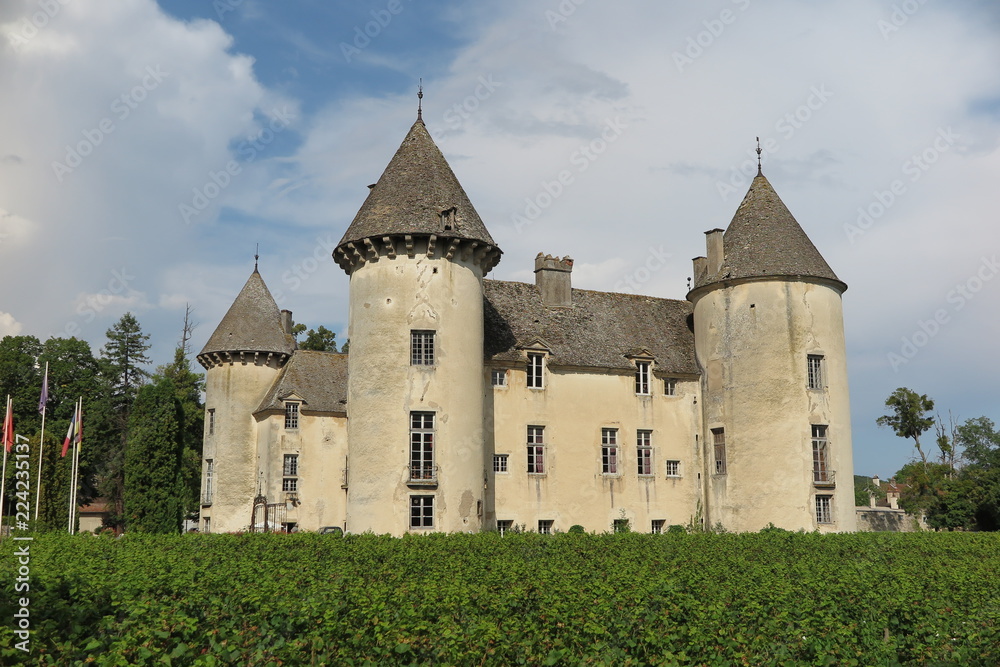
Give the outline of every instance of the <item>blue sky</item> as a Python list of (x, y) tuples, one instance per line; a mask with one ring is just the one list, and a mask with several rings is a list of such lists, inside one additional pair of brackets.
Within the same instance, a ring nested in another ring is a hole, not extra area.
[[(567, 0), (485, 3), (384, 0), (357, 2), (230, 0), (8, 0), (0, 8), (0, 128), (0, 272), (7, 286), (0, 301), (0, 334), (77, 335), (100, 347), (106, 329), (129, 309), (153, 337), (155, 362), (167, 361), (179, 337), (185, 302), (195, 308), (195, 351), (205, 342), (252, 269), (255, 244), (260, 243), (262, 276), (297, 321), (346, 333), (347, 280), (329, 254), (415, 118), (417, 80), (424, 78), (424, 119), (505, 255), (492, 278), (531, 281), (532, 259), (538, 251), (575, 257), (574, 286), (683, 298), (693, 256), (704, 254), (704, 230), (727, 226), (754, 173), (754, 137), (763, 140), (765, 174), (838, 275), (850, 286), (844, 298), (851, 382), (856, 472), (889, 476), (913, 455), (912, 446), (873, 424), (887, 395), (900, 385), (928, 394), (959, 420), (986, 414), (999, 422), (1000, 229), (995, 191), (1000, 175), (1000, 8), (993, 2), (732, 0), (697, 3)], [(668, 257), (656, 271), (645, 270), (650, 257)], [(553, 185), (565, 171), (571, 179), (561, 190)]]

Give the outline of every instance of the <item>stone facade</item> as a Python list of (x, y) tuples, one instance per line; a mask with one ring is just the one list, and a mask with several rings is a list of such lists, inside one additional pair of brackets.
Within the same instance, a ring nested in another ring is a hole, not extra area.
[(682, 300), (573, 289), (570, 257), (536, 256), (534, 285), (484, 279), (502, 255), (450, 168), (418, 118), (332, 255), (349, 277), (349, 354), (297, 350), (290, 334), (291, 313), (280, 312), (256, 269), (198, 359), (207, 369), (202, 530), (338, 529), (401, 535), (407, 532), (505, 530), (564, 531), (576, 524), (591, 532), (625, 528), (656, 533), (678, 524), (750, 532), (771, 524), (792, 530), (851, 531), (856, 529), (848, 391), (841, 296), (845, 289), (762, 175), (758, 175), (728, 229), (708, 231), (706, 257), (695, 258), (695, 288)]

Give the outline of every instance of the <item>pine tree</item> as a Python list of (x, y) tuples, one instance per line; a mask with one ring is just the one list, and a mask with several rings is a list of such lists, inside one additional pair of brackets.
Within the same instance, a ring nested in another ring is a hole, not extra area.
[(183, 443), (183, 416), (176, 388), (171, 380), (164, 377), (144, 386), (139, 390), (129, 422), (124, 471), (124, 502), (125, 526), (128, 531), (155, 533), (177, 533), (181, 528), (184, 500), (184, 489), (182, 477)]

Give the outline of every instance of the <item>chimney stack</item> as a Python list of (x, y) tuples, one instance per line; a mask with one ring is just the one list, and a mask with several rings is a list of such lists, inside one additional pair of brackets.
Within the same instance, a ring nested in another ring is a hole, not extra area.
[(535, 257), (535, 269), (536, 285), (539, 291), (543, 305), (550, 307), (568, 307), (572, 305), (571, 275), (574, 260), (568, 256), (560, 258), (540, 253)]
[(723, 237), (724, 233), (723, 229), (716, 228), (706, 232), (707, 258), (707, 268), (710, 275), (717, 274), (721, 268), (724, 260)]
[(281, 321), (284, 332), (288, 335), (292, 334), (293, 321), (292, 318), (292, 311), (284, 309), (279, 312), (281, 312)]

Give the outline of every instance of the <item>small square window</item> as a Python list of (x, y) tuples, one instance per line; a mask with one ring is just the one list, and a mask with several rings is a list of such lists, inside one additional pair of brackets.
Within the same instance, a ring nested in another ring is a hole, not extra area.
[(299, 403), (291, 402), (285, 403), (285, 429), (292, 430), (299, 428)]
[(666, 475), (669, 477), (680, 477), (680, 460), (666, 460)]
[(625, 533), (629, 532), (630, 528), (630, 519), (614, 519), (613, 522), (613, 532), (617, 534), (618, 533)]
[(662, 534), (665, 523), (665, 519), (652, 519), (651, 522), (651, 534)]
[(493, 469), (494, 473), (508, 473), (508, 454), (495, 454), (493, 457)]
[(669, 396), (677, 396), (677, 380), (674, 378), (664, 378), (664, 395)]
[(511, 531), (513, 524), (513, 520), (497, 520), (497, 529), (501, 536), (503, 536)]
[(538, 533), (547, 535), (552, 534), (553, 520), (538, 520)]
[(435, 331), (411, 331), (411, 365), (434, 365), (435, 361)]
[(495, 387), (507, 387), (507, 369), (491, 369), (491, 385)]
[(410, 497), (410, 528), (433, 528), (434, 522), (434, 496), (428, 495), (416, 495)]

